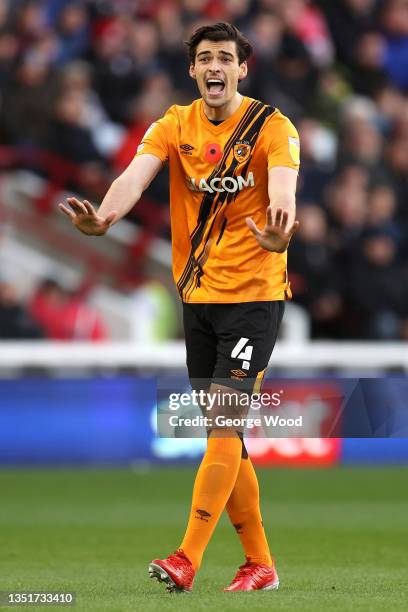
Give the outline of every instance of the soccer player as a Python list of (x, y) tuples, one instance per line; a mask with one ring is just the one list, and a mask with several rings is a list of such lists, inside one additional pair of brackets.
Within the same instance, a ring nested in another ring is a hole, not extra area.
[[(199, 28), (188, 41), (190, 77), (196, 80), (201, 97), (188, 106), (173, 106), (148, 129), (130, 166), (112, 184), (97, 212), (89, 202), (71, 198), (58, 206), (84, 234), (103, 235), (116, 222), (130, 211), (165, 162), (169, 162), (173, 260), (173, 273), (183, 305), (188, 370), (193, 389), (204, 388), (211, 393), (248, 393), (259, 389), (274, 346), (284, 309), (284, 300), (291, 297), (286, 270), (286, 250), (298, 224), (295, 218), (295, 195), (299, 161), (299, 143), (297, 131), (289, 120), (276, 109), (239, 93), (237, 84), (247, 76), (247, 60), (251, 52), (249, 41), (233, 26), (225, 22)], [(242, 428), (214, 427), (208, 430), (208, 445), (195, 480), (191, 510), (184, 538), (176, 552), (165, 559), (155, 559), (149, 566), (150, 575), (164, 582), (169, 590), (190, 591), (204, 552), (224, 508), (239, 535), (246, 559), (226, 591), (244, 591), (279, 588), (279, 579), (267, 542), (261, 516), (257, 478), (243, 441)], [(223, 413), (223, 406), (215, 404), (212, 416)], [(238, 400), (234, 407), (240, 414)]]

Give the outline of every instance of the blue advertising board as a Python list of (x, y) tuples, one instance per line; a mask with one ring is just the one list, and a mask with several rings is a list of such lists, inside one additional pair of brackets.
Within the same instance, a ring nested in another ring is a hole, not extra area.
[[(196, 460), (202, 455), (206, 445), (206, 438), (161, 438), (157, 436), (156, 408), (156, 379), (152, 377), (115, 376), (67, 379), (27, 378), (0, 381), (0, 465), (70, 465), (131, 464), (137, 462), (180, 462)], [(341, 441), (340, 460), (346, 463), (408, 463), (408, 437), (403, 437), (407, 423), (407, 380), (393, 383), (388, 379), (380, 379), (374, 384), (355, 384), (336, 378), (336, 384), (343, 384), (348, 399), (342, 419), (342, 429), (349, 435), (353, 428), (363, 431), (367, 424), (357, 409), (362, 397), (365, 403), (377, 409), (373, 411), (377, 438), (359, 438), (355, 435)], [(185, 378), (179, 377), (179, 386), (184, 389), (189, 387)], [(373, 421), (368, 419), (369, 425), (373, 428)]]

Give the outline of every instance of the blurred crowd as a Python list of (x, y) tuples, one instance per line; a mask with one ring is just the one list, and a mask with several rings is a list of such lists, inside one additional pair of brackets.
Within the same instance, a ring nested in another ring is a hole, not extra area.
[(109, 338), (108, 330), (98, 311), (87, 302), (86, 295), (80, 291), (69, 291), (55, 279), (51, 278), (42, 280), (26, 300), (22, 300), (20, 292), (16, 286), (11, 275), (3, 273), (0, 277), (0, 340), (36, 340), (40, 339), (62, 341), (96, 341), (105, 340)]
[[(313, 338), (408, 339), (408, 0), (0, 0), (0, 135), (2, 144), (26, 150), (42, 148), (79, 167), (72, 177), (72, 187), (98, 202), (111, 180), (129, 163), (146, 128), (173, 103), (187, 104), (198, 95), (194, 82), (188, 76), (184, 42), (195, 28), (209, 22), (223, 20), (234, 22), (250, 39), (255, 50), (241, 92), (276, 106), (291, 118), (301, 134), (302, 160), (298, 197), (299, 231), (289, 251), (289, 270), (295, 300), (310, 312)], [(145, 230), (169, 237), (167, 205), (168, 179), (164, 171), (154, 182), (133, 214)]]

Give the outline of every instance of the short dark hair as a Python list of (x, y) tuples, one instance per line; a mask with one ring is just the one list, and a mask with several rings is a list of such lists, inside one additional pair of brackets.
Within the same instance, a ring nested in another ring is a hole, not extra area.
[(232, 24), (225, 22), (220, 22), (213, 25), (203, 26), (197, 29), (186, 43), (188, 50), (190, 64), (195, 64), (196, 51), (197, 47), (202, 40), (219, 41), (234, 41), (236, 44), (239, 62), (240, 64), (247, 60), (252, 53), (252, 47), (247, 38)]

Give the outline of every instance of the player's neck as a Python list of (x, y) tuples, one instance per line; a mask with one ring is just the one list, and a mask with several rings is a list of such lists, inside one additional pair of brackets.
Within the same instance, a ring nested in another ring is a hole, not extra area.
[(227, 119), (234, 114), (241, 104), (244, 96), (237, 92), (235, 96), (227, 103), (219, 107), (211, 107), (206, 104), (203, 99), (204, 111), (207, 118), (211, 121), (222, 121)]

